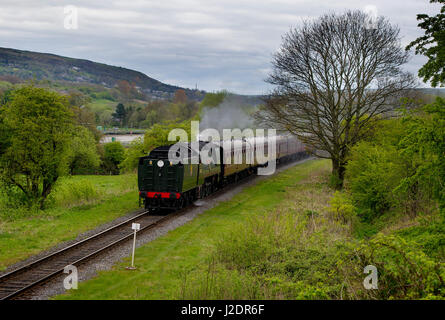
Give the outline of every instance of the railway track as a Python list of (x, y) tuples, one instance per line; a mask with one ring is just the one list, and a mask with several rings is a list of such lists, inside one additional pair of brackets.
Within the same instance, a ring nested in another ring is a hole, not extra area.
[(0, 300), (5, 300), (15, 298), (25, 293), (29, 290), (63, 273), (64, 267), (68, 265), (78, 265), (116, 245), (132, 239), (134, 232), (131, 228), (131, 223), (140, 223), (140, 228), (139, 232), (150, 229), (172, 218), (180, 215), (183, 210), (181, 210), (170, 214), (161, 216), (149, 215), (147, 210), (119, 224), (71, 245), (3, 275), (0, 278)]

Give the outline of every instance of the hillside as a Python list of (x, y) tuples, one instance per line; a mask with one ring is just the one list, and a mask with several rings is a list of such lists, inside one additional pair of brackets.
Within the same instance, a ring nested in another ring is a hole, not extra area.
[[(56, 81), (66, 81), (78, 83), (86, 83), (99, 84), (110, 88), (115, 86), (120, 80), (124, 80), (131, 84), (134, 84), (136, 88), (148, 96), (156, 98), (173, 96), (174, 92), (182, 88), (175, 86), (165, 84), (140, 72), (120, 67), (112, 66), (87, 60), (70, 58), (46, 53), (40, 53), (0, 47), (0, 75), (12, 75), (24, 79), (34, 79), (41, 80), (46, 79)], [(194, 99), (201, 97), (203, 92), (195, 90), (185, 89), (188, 97)]]

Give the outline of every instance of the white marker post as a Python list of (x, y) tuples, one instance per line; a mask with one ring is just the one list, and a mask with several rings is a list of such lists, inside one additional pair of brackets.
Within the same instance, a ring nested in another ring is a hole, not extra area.
[(127, 267), (127, 269), (131, 270), (135, 270), (134, 263), (135, 248), (136, 242), (136, 234), (140, 229), (140, 224), (138, 223), (132, 223), (132, 228), (134, 231), (133, 247), (132, 250), (132, 260), (131, 267)]

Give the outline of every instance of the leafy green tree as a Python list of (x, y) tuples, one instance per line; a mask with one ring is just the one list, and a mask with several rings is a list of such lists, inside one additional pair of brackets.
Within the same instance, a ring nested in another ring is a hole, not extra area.
[(144, 121), (146, 117), (146, 115), (143, 108), (140, 106), (136, 106), (132, 113), (128, 115), (128, 125), (132, 128), (138, 128), (140, 127), (140, 123)]
[(143, 124), (145, 127), (149, 127), (153, 126), (156, 122), (158, 118), (158, 114), (155, 110), (151, 110), (147, 112), (145, 120), (144, 119)]
[(117, 141), (109, 143), (104, 145), (104, 155), (103, 164), (105, 172), (117, 175), (119, 172), (119, 166), (121, 162), (125, 159), (125, 150), (121, 143)]
[(445, 217), (445, 116), (445, 99), (437, 97), (436, 101), (423, 107), (424, 116), (409, 115), (404, 119), (403, 123), (408, 133), (400, 142), (399, 147), (402, 155), (407, 158), (412, 159), (412, 169), (409, 173), (402, 181), (399, 188), (404, 191), (416, 189), (419, 185), (429, 190), (433, 198), (439, 201), (440, 208)]
[(136, 139), (131, 142), (130, 146), (126, 150), (125, 154), (125, 158), (119, 166), (122, 171), (127, 172), (131, 172), (135, 170), (137, 168), (138, 164), (139, 158), (147, 154), (147, 153), (144, 149), (144, 144), (141, 139)]
[(400, 119), (382, 121), (373, 140), (359, 142), (351, 150), (346, 172), (346, 189), (351, 192), (352, 198), (359, 209), (362, 218), (372, 218), (382, 214), (390, 208), (401, 208), (408, 214), (415, 215), (425, 208), (430, 207), (432, 201), (438, 202), (443, 214), (445, 209), (445, 192), (443, 187), (445, 183), (445, 99), (437, 98), (436, 102), (425, 106), (419, 110), (413, 110), (406, 114)]
[(97, 129), (96, 124), (95, 114), (88, 109), (89, 108), (81, 107), (77, 107), (75, 106), (70, 109), (73, 111), (74, 115), (75, 122), (79, 125), (84, 127), (88, 129), (93, 135), (97, 143), (101, 140), (102, 136), (101, 131), (100, 133)]
[(192, 118), (198, 111), (198, 104), (194, 101), (189, 101), (186, 103), (181, 105), (180, 114), (181, 119), (185, 119), (184, 120)]
[(127, 115), (127, 111), (125, 107), (122, 103), (119, 103), (116, 107), (116, 109), (114, 113), (112, 115), (113, 119), (117, 122), (122, 126), (123, 126)]
[(224, 90), (214, 93), (206, 93), (205, 98), (201, 101), (200, 105), (200, 109), (204, 107), (215, 107), (217, 106), (224, 101), (224, 99), (229, 95), (229, 91)]
[(215, 93), (206, 93), (205, 97), (204, 98), (199, 105), (199, 109), (198, 113), (202, 116), (203, 109), (207, 107), (207, 108), (211, 108), (216, 107), (223, 102), (226, 97), (230, 95), (229, 91), (223, 90)]
[(67, 150), (70, 145), (70, 136), (72, 132), (73, 115), (69, 109), (67, 99), (57, 93), (44, 89), (31, 86), (25, 86), (13, 92), (10, 99), (1, 109), (0, 122), (4, 131), (8, 132), (8, 141), (0, 157), (0, 177), (5, 184), (19, 188), (23, 193), (29, 205), (36, 203), (43, 209), (47, 198), (60, 175), (65, 171), (67, 162)]
[(71, 174), (81, 174), (92, 173), (99, 167), (100, 163), (100, 157), (97, 150), (95, 136), (86, 128), (81, 126), (77, 126), (72, 138), (71, 137), (70, 151), (68, 159), (69, 165), (69, 170)]
[(103, 110), (99, 115), (99, 120), (100, 124), (105, 125), (111, 125), (111, 124), (113, 120), (113, 115), (112, 117), (113, 112), (109, 110)]
[(417, 14), (417, 20), (422, 21), (417, 25), (421, 28), (425, 30), (425, 35), (410, 43), (406, 48), (408, 50), (415, 46), (415, 53), (424, 55), (430, 60), (419, 70), (418, 75), (426, 82), (431, 79), (431, 86), (436, 87), (439, 83), (442, 87), (445, 82), (445, 0), (430, 0), (430, 3), (440, 3), (444, 4), (441, 9), (439, 14), (432, 16), (425, 14)]
[(125, 160), (118, 166), (123, 170), (127, 172), (133, 171), (137, 168), (139, 157), (141, 157), (148, 154), (150, 151), (159, 146), (165, 145), (169, 145), (174, 143), (174, 141), (169, 141), (168, 136), (171, 130), (178, 128), (186, 131), (189, 137), (191, 129), (189, 121), (180, 122), (180, 123), (174, 121), (162, 124), (156, 124), (146, 131), (143, 142), (139, 139), (132, 142), (130, 146), (126, 151), (125, 156)]
[(361, 218), (365, 220), (369, 220), (386, 212), (387, 210), (396, 205), (396, 197), (393, 191), (399, 184), (403, 176), (403, 161), (399, 156), (396, 147), (389, 143), (381, 144), (363, 141), (352, 148), (350, 158), (346, 167), (346, 177), (345, 182), (347, 190), (350, 191), (354, 204), (358, 207)]
[(144, 138), (144, 150), (149, 153), (153, 149), (159, 146), (173, 144), (174, 142), (168, 140), (168, 136), (171, 130), (178, 128), (179, 129), (183, 129), (187, 132), (189, 139), (190, 137), (191, 129), (190, 125), (190, 121), (185, 121), (181, 123), (173, 122), (169, 122), (165, 124), (156, 124), (146, 131)]

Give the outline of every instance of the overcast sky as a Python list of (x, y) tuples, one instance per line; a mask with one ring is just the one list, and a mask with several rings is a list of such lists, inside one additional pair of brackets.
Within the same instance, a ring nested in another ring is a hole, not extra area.
[[(334, 11), (342, 12), (348, 9), (364, 9), (368, 6), (376, 7), (379, 15), (385, 16), (401, 28), (403, 47), (423, 33), (417, 26), (416, 14), (421, 13), (435, 14), (441, 7), (426, 0), (267, 0), (82, 0), (78, 1), (52, 0), (29, 1), (25, 0), (0, 0), (0, 46), (25, 50), (52, 53), (77, 58), (81, 58), (137, 70), (163, 82), (180, 86), (194, 88), (197, 83), (198, 88), (210, 91), (224, 89), (243, 94), (264, 94), (271, 88), (264, 82), (270, 69), (271, 56), (280, 45), (281, 37), (290, 27), (299, 25), (303, 19)], [(78, 13), (78, 29), (66, 29), (64, 24), (74, 22), (66, 17), (73, 11), (63, 12), (66, 5), (75, 5)], [(426, 59), (414, 55), (407, 69), (415, 73)]]

